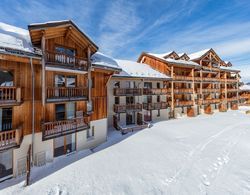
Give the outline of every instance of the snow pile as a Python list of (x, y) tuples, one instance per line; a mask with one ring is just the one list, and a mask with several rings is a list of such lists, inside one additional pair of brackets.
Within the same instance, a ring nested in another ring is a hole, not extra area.
[(100, 52), (97, 52), (91, 56), (91, 60), (93, 65), (101, 66), (102, 67), (113, 68), (119, 70), (120, 70), (120, 68), (117, 63), (113, 58), (106, 55)]
[(199, 59), (201, 57), (209, 51), (211, 49), (205, 49), (200, 51), (199, 51), (188, 55), (191, 61), (192, 60)]
[[(3, 189), (4, 183), (0, 184), (1, 194), (7, 195), (12, 194), (26, 195), (67, 194), (123, 194), (179, 194), (183, 195), (196, 194), (202, 195), (241, 194), (250, 194), (250, 185), (249, 181), (250, 173), (250, 120), (249, 116), (240, 111), (229, 111), (225, 113), (216, 113), (212, 116), (208, 115), (203, 115), (193, 118), (184, 118), (156, 123), (151, 129), (146, 129), (133, 134), (133, 132), (122, 137), (117, 131), (107, 139), (110, 140), (94, 150), (94, 153), (71, 164), (43, 178), (35, 179), (37, 175), (42, 175), (49, 167), (41, 167), (40, 172), (31, 173), (33, 180), (33, 184), (25, 188), (21, 187), (23, 182)], [(74, 155), (61, 157), (60, 161), (64, 161), (68, 159), (74, 158)], [(54, 169), (58, 166), (54, 165), (49, 168)], [(109, 145), (110, 142), (115, 145)]]
[(122, 69), (122, 72), (119, 72), (121, 73), (114, 76), (129, 77), (145, 78), (164, 79), (170, 79), (170, 77), (166, 76), (166, 75), (155, 70), (148, 65), (143, 63), (138, 63), (133, 61), (125, 60), (116, 60), (116, 61), (121, 69)]
[(0, 47), (15, 49), (15, 50), (19, 50), (27, 52), (32, 52), (34, 51), (30, 38), (29, 31), (24, 29), (20, 28), (10, 25), (0, 22)]

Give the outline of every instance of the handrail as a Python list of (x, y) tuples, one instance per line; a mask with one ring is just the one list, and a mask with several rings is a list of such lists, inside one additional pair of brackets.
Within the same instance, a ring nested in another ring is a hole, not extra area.
[(88, 88), (86, 87), (47, 87), (47, 99), (54, 98), (52, 99), (61, 98), (65, 98), (82, 97), (87, 97), (88, 95)]

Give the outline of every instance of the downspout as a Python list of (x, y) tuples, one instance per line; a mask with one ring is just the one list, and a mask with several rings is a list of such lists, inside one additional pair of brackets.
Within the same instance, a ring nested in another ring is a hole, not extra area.
[(35, 128), (34, 130), (35, 126), (35, 103), (34, 101), (35, 97), (34, 82), (34, 73), (33, 60), (31, 56), (30, 58), (30, 64), (31, 70), (31, 74), (32, 80), (31, 78), (32, 88), (32, 137), (31, 150), (32, 152), (31, 165), (35, 164), (34, 163), (34, 140)]

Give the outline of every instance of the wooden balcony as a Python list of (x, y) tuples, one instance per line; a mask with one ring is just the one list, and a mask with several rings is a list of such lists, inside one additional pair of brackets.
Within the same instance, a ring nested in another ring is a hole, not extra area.
[(220, 82), (220, 78), (212, 77), (204, 77), (203, 76), (202, 81), (213, 82)]
[[(231, 92), (229, 93), (240, 91), (238, 89), (234, 88), (227, 88), (227, 93), (228, 93)], [(224, 93), (226, 92), (226, 89), (224, 88), (223, 87), (221, 91)]]
[(202, 93), (220, 93), (220, 89), (218, 88), (203, 88), (202, 91)]
[(124, 105), (114, 104), (114, 112), (119, 113), (124, 113), (128, 112), (133, 111), (139, 112), (142, 111), (142, 104), (136, 103), (138, 104), (130, 104)]
[(219, 99), (207, 99), (205, 100), (199, 100), (198, 103), (200, 104), (204, 104), (202, 105), (207, 104), (214, 104), (219, 103), (222, 101)]
[(213, 71), (218, 72), (220, 71), (220, 69), (215, 67), (202, 66), (202, 69), (205, 70)]
[(175, 75), (174, 75), (173, 79), (175, 80), (186, 81), (192, 81), (193, 79), (193, 77), (191, 76)]
[(0, 131), (0, 151), (5, 150), (12, 148), (19, 147), (21, 143), (23, 136), (23, 131), (21, 127), (20, 128), (11, 130), (8, 130)]
[(141, 96), (143, 91), (141, 88), (114, 88), (114, 96)]
[(227, 78), (227, 82), (233, 83), (237, 83), (238, 82), (237, 78)]
[(227, 101), (230, 102), (238, 101), (238, 98), (236, 97), (229, 97), (228, 96)]
[(144, 88), (143, 91), (143, 95), (163, 95), (167, 94), (171, 92), (171, 88), (170, 90), (166, 88)]
[(88, 71), (88, 67), (89, 67), (87, 58), (78, 57), (76, 56), (72, 56), (65, 54), (52, 51), (46, 51), (45, 53), (45, 57), (46, 65), (49, 66), (57, 68), (63, 68), (76, 70), (83, 71)]
[(87, 100), (88, 98), (88, 88), (84, 87), (47, 87), (47, 92), (46, 96), (47, 98), (47, 102), (51, 102), (66, 101), (78, 101)]
[(42, 124), (43, 141), (46, 140), (51, 139), (69, 134), (76, 133), (76, 132), (86, 130), (90, 128), (89, 123), (89, 117), (85, 117), (81, 116), (83, 117), (78, 117), (70, 119), (62, 120), (60, 121), (46, 122)]
[(19, 87), (0, 87), (0, 105), (6, 106), (10, 106), (19, 105), (22, 103), (22, 97), (23, 97), (21, 88)]
[(174, 89), (174, 93), (177, 94), (182, 94), (189, 93), (193, 93), (193, 89), (191, 88), (180, 88), (178, 89)]
[(157, 102), (155, 103), (143, 103), (143, 109), (148, 110), (154, 110), (167, 109), (168, 107), (168, 103), (164, 102)]
[[(177, 107), (194, 106), (193, 105), (193, 101), (189, 100), (177, 100), (174, 102), (174, 106)], [(169, 101), (169, 105), (171, 105), (171, 101)]]

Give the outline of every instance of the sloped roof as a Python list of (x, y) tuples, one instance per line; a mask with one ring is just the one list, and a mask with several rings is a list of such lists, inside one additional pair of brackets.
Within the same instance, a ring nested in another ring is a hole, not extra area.
[(155, 70), (148, 65), (143, 63), (133, 62), (135, 61), (123, 60), (116, 60), (116, 61), (121, 69), (122, 69), (122, 73), (121, 71), (120, 74), (116, 74), (115, 76), (120, 77), (130, 77), (139, 78), (158, 79), (170, 79), (170, 77), (166, 75)]
[(199, 59), (200, 58), (204, 55), (209, 51), (212, 49), (205, 49), (194, 53), (188, 54), (188, 55), (191, 61), (192, 60)]
[(192, 61), (180, 60), (182, 59), (177, 60), (169, 58), (164, 58), (163, 59), (162, 54), (144, 53), (150, 56), (156, 57), (157, 58), (168, 63), (173, 64), (186, 66), (197, 67), (202, 67), (197, 63)]
[(111, 69), (115, 69), (116, 70), (121, 71), (121, 68), (119, 67), (117, 62), (111, 57), (104, 54), (100, 52), (97, 52), (91, 56), (91, 60), (93, 65), (101, 68)]
[(31, 41), (30, 39), (29, 32), (28, 30), (17, 27), (7, 24), (0, 22), (0, 47), (4, 48), (8, 48), (21, 51), (33, 53), (34, 51), (34, 47), (33, 49)]

